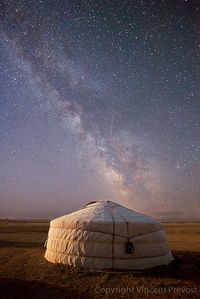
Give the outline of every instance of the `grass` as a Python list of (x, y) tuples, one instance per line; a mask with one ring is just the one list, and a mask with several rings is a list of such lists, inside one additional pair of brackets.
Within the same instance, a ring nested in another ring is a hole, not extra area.
[(35, 222), (19, 221), (0, 221), (0, 298), (4, 299), (11, 298), (22, 298), (26, 299), (39, 298), (112, 298), (189, 298), (200, 298), (200, 223), (164, 223), (172, 252), (176, 262), (167, 267), (161, 267), (140, 273), (115, 273), (73, 269), (67, 266), (51, 264), (44, 259), (45, 248), (43, 246), (46, 239), (49, 227), (49, 223), (44, 221), (40, 223)]

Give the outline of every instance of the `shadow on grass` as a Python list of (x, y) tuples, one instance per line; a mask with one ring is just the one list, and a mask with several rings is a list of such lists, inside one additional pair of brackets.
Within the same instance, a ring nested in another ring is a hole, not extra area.
[(162, 278), (166, 278), (181, 279), (195, 282), (200, 281), (200, 252), (182, 251), (174, 251), (172, 252), (174, 259), (169, 265), (159, 266), (154, 268), (143, 270), (133, 270), (135, 271), (129, 270), (109, 270), (111, 269), (101, 271), (95, 270), (83, 270), (85, 269), (76, 270), (76, 273), (82, 274), (84, 276), (95, 276), (101, 273), (109, 273), (112, 275), (132, 275), (135, 277)]
[(140, 276), (156, 278), (168, 278), (181, 279), (193, 281), (200, 281), (200, 253), (198, 252), (186, 251), (173, 251), (172, 254), (174, 258), (174, 262), (173, 260), (169, 265), (164, 266), (160, 266), (150, 269), (140, 271), (136, 271), (132, 274), (135, 276)]
[(16, 279), (8, 279), (4, 278), (0, 280), (0, 298), (3, 299), (20, 299), (24, 298), (33, 299), (44, 299), (48, 298), (55, 299), (68, 299), (89, 298), (88, 296), (86, 297), (85, 298), (83, 294), (78, 294), (75, 290), (68, 288), (62, 287), (58, 287), (44, 283), (35, 281), (28, 281)]
[(27, 242), (11, 241), (4, 241), (0, 240), (0, 248), (44, 248), (44, 242)]

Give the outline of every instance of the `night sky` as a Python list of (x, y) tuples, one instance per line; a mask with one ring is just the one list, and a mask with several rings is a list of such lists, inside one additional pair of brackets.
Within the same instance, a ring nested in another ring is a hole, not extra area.
[(111, 199), (139, 212), (160, 215), (165, 214), (196, 216), (200, 215), (200, 84), (199, 80), (200, 64), (200, 2), (191, 0), (125, 1), (90, 1), (28, 0), (20, 1), (4, 0), (0, 5), (0, 200), (0, 217), (52, 217), (64, 214), (81, 207), (88, 202), (100, 199)]

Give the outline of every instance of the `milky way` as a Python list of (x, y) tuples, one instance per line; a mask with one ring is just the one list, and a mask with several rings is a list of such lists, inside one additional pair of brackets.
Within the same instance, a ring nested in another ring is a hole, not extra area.
[(90, 201), (106, 198), (122, 203), (133, 209), (151, 214), (174, 213), (180, 212), (192, 216), (200, 215), (200, 95), (199, 84), (200, 56), (200, 6), (197, 1), (35, 1), (11, 1), (0, 2), (1, 32), (1, 79), (0, 112), (1, 129), (0, 134), (0, 164), (1, 170), (0, 193), (1, 217), (51, 217), (75, 209)]

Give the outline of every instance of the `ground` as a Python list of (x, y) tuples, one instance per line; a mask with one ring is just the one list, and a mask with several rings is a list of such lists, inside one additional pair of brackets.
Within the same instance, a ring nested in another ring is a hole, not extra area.
[(53, 299), (74, 298), (151, 298), (200, 298), (200, 223), (164, 223), (172, 252), (175, 259), (174, 263), (167, 267), (162, 267), (140, 273), (105, 272), (101, 272), (89, 270), (77, 270), (61, 265), (51, 264), (44, 259), (45, 248), (44, 243), (47, 238), (49, 223), (44, 221), (43, 222), (9, 221), (0, 221), (0, 298), (4, 299), (13, 298), (26, 299), (49, 298)]

